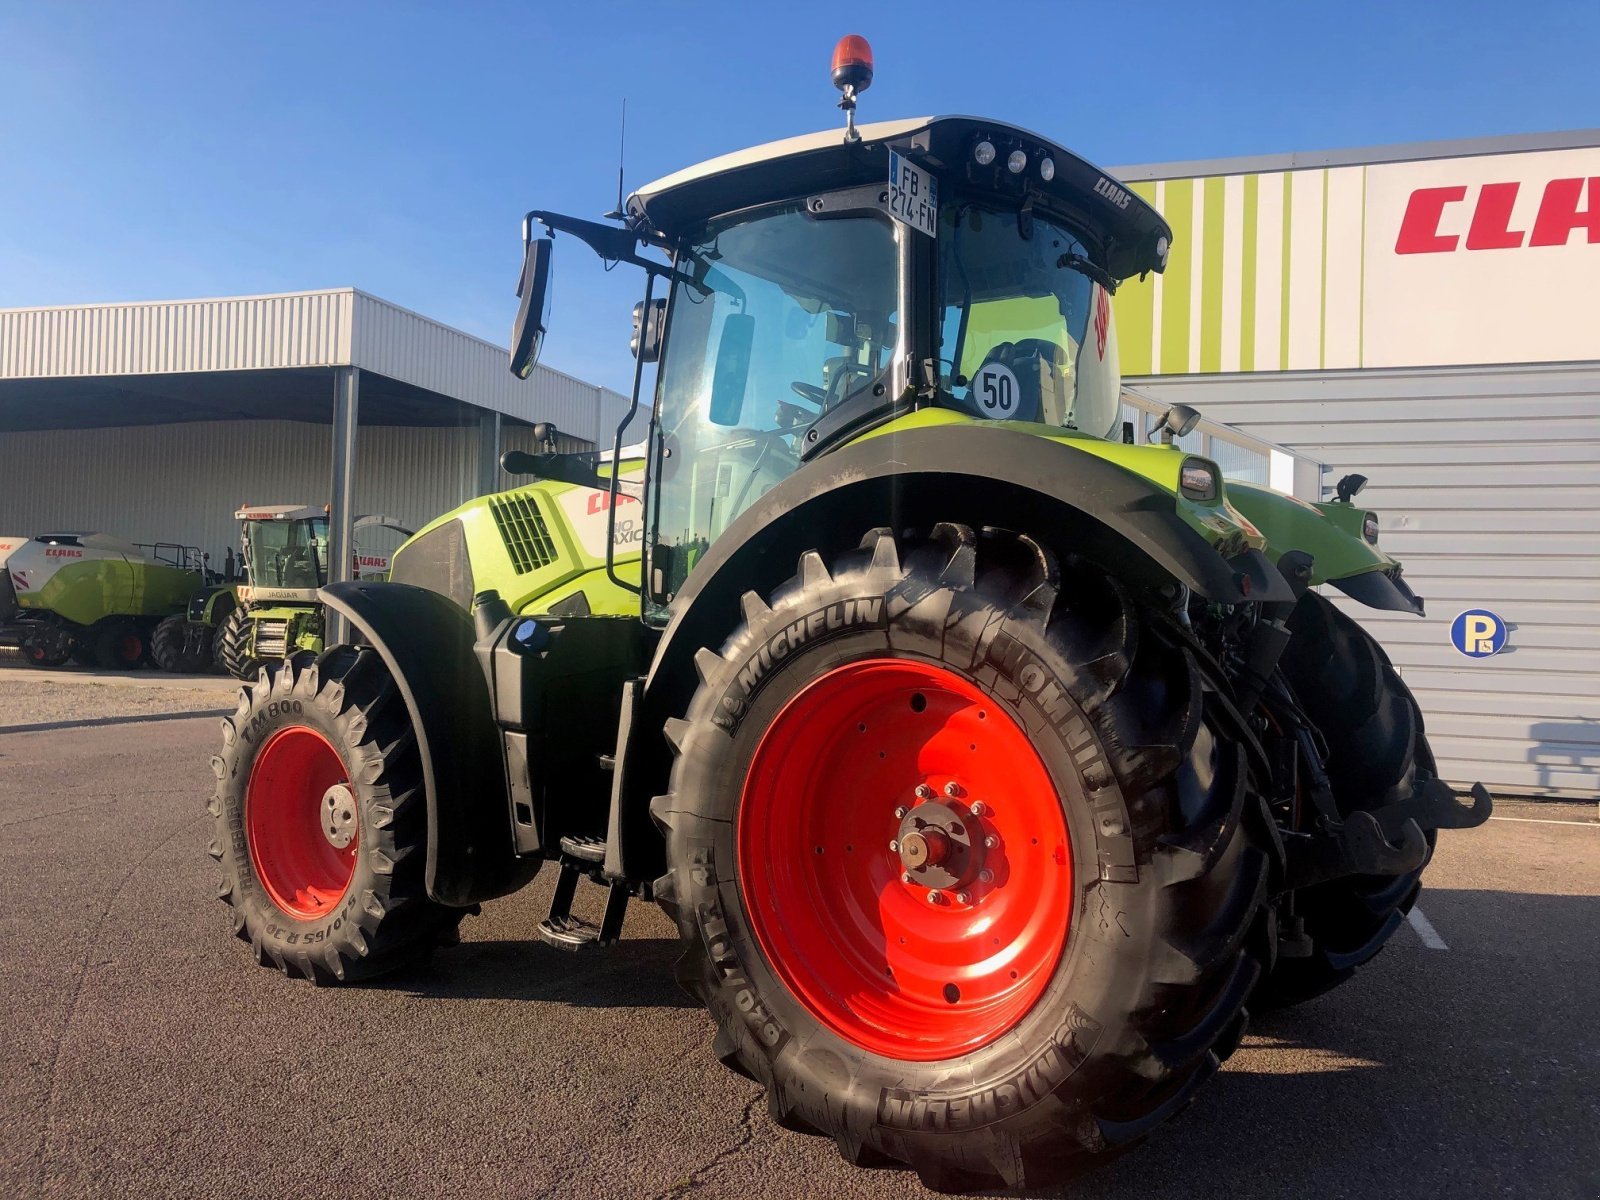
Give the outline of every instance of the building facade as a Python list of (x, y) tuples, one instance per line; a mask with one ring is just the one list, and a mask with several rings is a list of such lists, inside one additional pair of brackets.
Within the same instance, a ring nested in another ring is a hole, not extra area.
[[(1123, 373), (1131, 385), (1160, 402), (1192, 404), (1210, 417), (1323, 463), (1323, 495), (1347, 472), (1370, 477), (1358, 501), (1381, 514), (1383, 547), (1404, 561), (1408, 581), (1428, 602), (1424, 620), (1360, 608), (1334, 597), (1380, 639), (1421, 704), (1443, 775), (1456, 784), (1479, 780), (1498, 790), (1592, 797), (1600, 791), (1600, 130), (1579, 133), (1333, 153), (1126, 168), (1114, 173), (1163, 212), (1175, 230), (1167, 273), (1124, 285), (1116, 297)], [(1459, 613), (1488, 611), (1504, 629), (1497, 652), (1462, 651)]]

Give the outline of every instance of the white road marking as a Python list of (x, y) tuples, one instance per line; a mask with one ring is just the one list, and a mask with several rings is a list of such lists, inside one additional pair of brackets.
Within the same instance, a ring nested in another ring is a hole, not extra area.
[(1534, 823), (1579, 826), (1600, 829), (1600, 821), (1582, 821), (1491, 816), (1488, 820), (1497, 821), (1504, 821), (1522, 823)]
[(1448, 946), (1440, 936), (1434, 927), (1418, 906), (1413, 906), (1408, 915), (1408, 921), (1426, 948), (1433, 950), (1449, 950)]

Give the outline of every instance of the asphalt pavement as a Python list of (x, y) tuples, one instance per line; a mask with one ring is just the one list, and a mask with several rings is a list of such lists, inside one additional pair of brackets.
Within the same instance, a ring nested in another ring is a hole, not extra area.
[[(926, 1197), (914, 1174), (850, 1169), (826, 1141), (781, 1131), (768, 1120), (757, 1087), (723, 1069), (710, 1053), (710, 1022), (672, 983), (673, 929), (655, 908), (635, 904), (622, 945), (608, 954), (566, 955), (531, 937), (555, 874), (463, 923), (463, 945), (441, 952), (429, 968), (363, 988), (321, 990), (261, 968), (231, 932), (205, 848), (216, 718), (136, 714), (95, 724), (0, 735), (0, 1196), (709, 1197)], [(1400, 929), (1387, 952), (1344, 988), (1295, 1010), (1258, 1019), (1244, 1045), (1189, 1111), (1137, 1152), (1082, 1180), (1069, 1194), (1091, 1200), (1227, 1197), (1600, 1197), (1600, 831), (1591, 805), (1502, 804), (1502, 821), (1445, 837), (1420, 904), (1427, 921)]]

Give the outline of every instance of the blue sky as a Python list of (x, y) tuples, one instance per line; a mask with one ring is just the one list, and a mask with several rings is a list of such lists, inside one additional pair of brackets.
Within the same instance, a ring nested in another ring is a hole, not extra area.
[[(863, 120), (944, 112), (981, 112), (1050, 134), (1100, 164), (1118, 164), (1600, 126), (1600, 3), (1428, 4), (917, 3), (458, 3), (141, 3), (0, 3), (0, 307), (253, 293), (352, 285), (504, 344), (514, 310), (520, 214), (536, 205), (596, 217), (614, 205), (619, 104), (628, 98), (628, 184), (636, 184), (729, 149), (837, 124), (827, 60), (838, 35), (859, 31), (874, 43), (879, 76), (862, 101)], [(627, 387), (629, 310), (640, 284), (632, 271), (603, 274), (594, 258), (567, 241), (557, 264), (556, 310), (544, 361), (592, 381)]]

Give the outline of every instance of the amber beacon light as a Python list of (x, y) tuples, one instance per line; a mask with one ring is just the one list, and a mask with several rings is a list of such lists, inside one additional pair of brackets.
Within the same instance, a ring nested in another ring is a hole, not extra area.
[(864, 37), (852, 33), (841, 38), (834, 49), (831, 71), (833, 85), (842, 93), (839, 105), (847, 114), (846, 141), (860, 140), (855, 128), (854, 114), (858, 95), (870, 87), (873, 77), (873, 59), (870, 45)]

